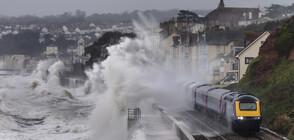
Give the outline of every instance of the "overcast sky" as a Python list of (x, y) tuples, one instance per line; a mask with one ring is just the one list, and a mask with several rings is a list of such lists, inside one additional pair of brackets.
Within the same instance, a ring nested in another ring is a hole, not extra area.
[[(94, 13), (121, 13), (127, 11), (153, 9), (165, 10), (170, 9), (174, 9), (197, 10), (195, 9), (207, 10), (216, 8), (220, 0), (0, 0), (0, 15), (10, 16), (29, 15), (35, 15), (40, 16), (61, 14), (65, 12), (73, 12), (79, 9), (87, 12), (87, 16)], [(224, 0), (226, 6), (231, 7), (258, 7), (259, 4), (261, 8), (271, 5), (272, 3), (284, 5), (291, 5), (294, 1), (294, 0)]]

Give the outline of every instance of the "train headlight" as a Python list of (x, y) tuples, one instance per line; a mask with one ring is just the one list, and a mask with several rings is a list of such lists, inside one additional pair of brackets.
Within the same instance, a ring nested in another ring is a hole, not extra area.
[(255, 117), (255, 119), (259, 120), (261, 118), (259, 117)]
[(243, 117), (238, 117), (239, 120), (243, 120), (245, 118)]

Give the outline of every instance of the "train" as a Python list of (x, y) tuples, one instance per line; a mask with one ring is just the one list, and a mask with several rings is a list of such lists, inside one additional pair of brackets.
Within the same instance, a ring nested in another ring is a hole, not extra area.
[(215, 87), (210, 84), (201, 83), (193, 82), (189, 82), (182, 85), (186, 93), (191, 95), (194, 103), (194, 109), (211, 114), (226, 124), (230, 126), (233, 131), (238, 132), (260, 132), (260, 125), (262, 120), (260, 100), (256, 97), (250, 94), (246, 94)]

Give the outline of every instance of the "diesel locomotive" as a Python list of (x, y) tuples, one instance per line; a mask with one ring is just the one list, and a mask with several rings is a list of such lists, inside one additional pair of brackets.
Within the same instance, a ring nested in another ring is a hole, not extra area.
[(198, 110), (203, 110), (215, 116), (220, 120), (224, 121), (231, 126), (232, 130), (236, 132), (260, 132), (260, 125), (262, 120), (260, 103), (259, 99), (254, 96), (249, 94), (245, 94), (232, 91), (211, 86), (210, 84), (206, 84), (193, 82), (190, 82), (183, 85), (185, 92), (191, 95), (193, 99), (194, 103), (194, 108)]

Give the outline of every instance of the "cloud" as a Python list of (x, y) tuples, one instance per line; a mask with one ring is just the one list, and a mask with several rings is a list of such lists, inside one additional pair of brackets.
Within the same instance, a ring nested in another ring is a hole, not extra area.
[[(89, 0), (85, 1), (77, 0), (24, 0), (0, 0), (0, 13), (3, 15), (13, 16), (26, 15), (28, 14), (41, 16), (48, 15), (52, 15), (61, 14), (65, 12), (73, 12), (79, 9), (85, 11), (89, 14), (98, 13), (121, 13), (125, 11), (141, 10), (152, 9), (166, 10), (167, 9), (181, 9), (194, 10), (199, 9), (204, 10), (213, 9), (217, 7), (219, 0), (164, 0), (98, 0)], [(273, 3), (285, 5), (289, 5), (293, 3), (293, 0), (285, 0), (281, 1), (271, 0), (225, 0), (225, 5), (232, 7), (258, 7), (259, 4), (261, 7), (268, 6)]]

